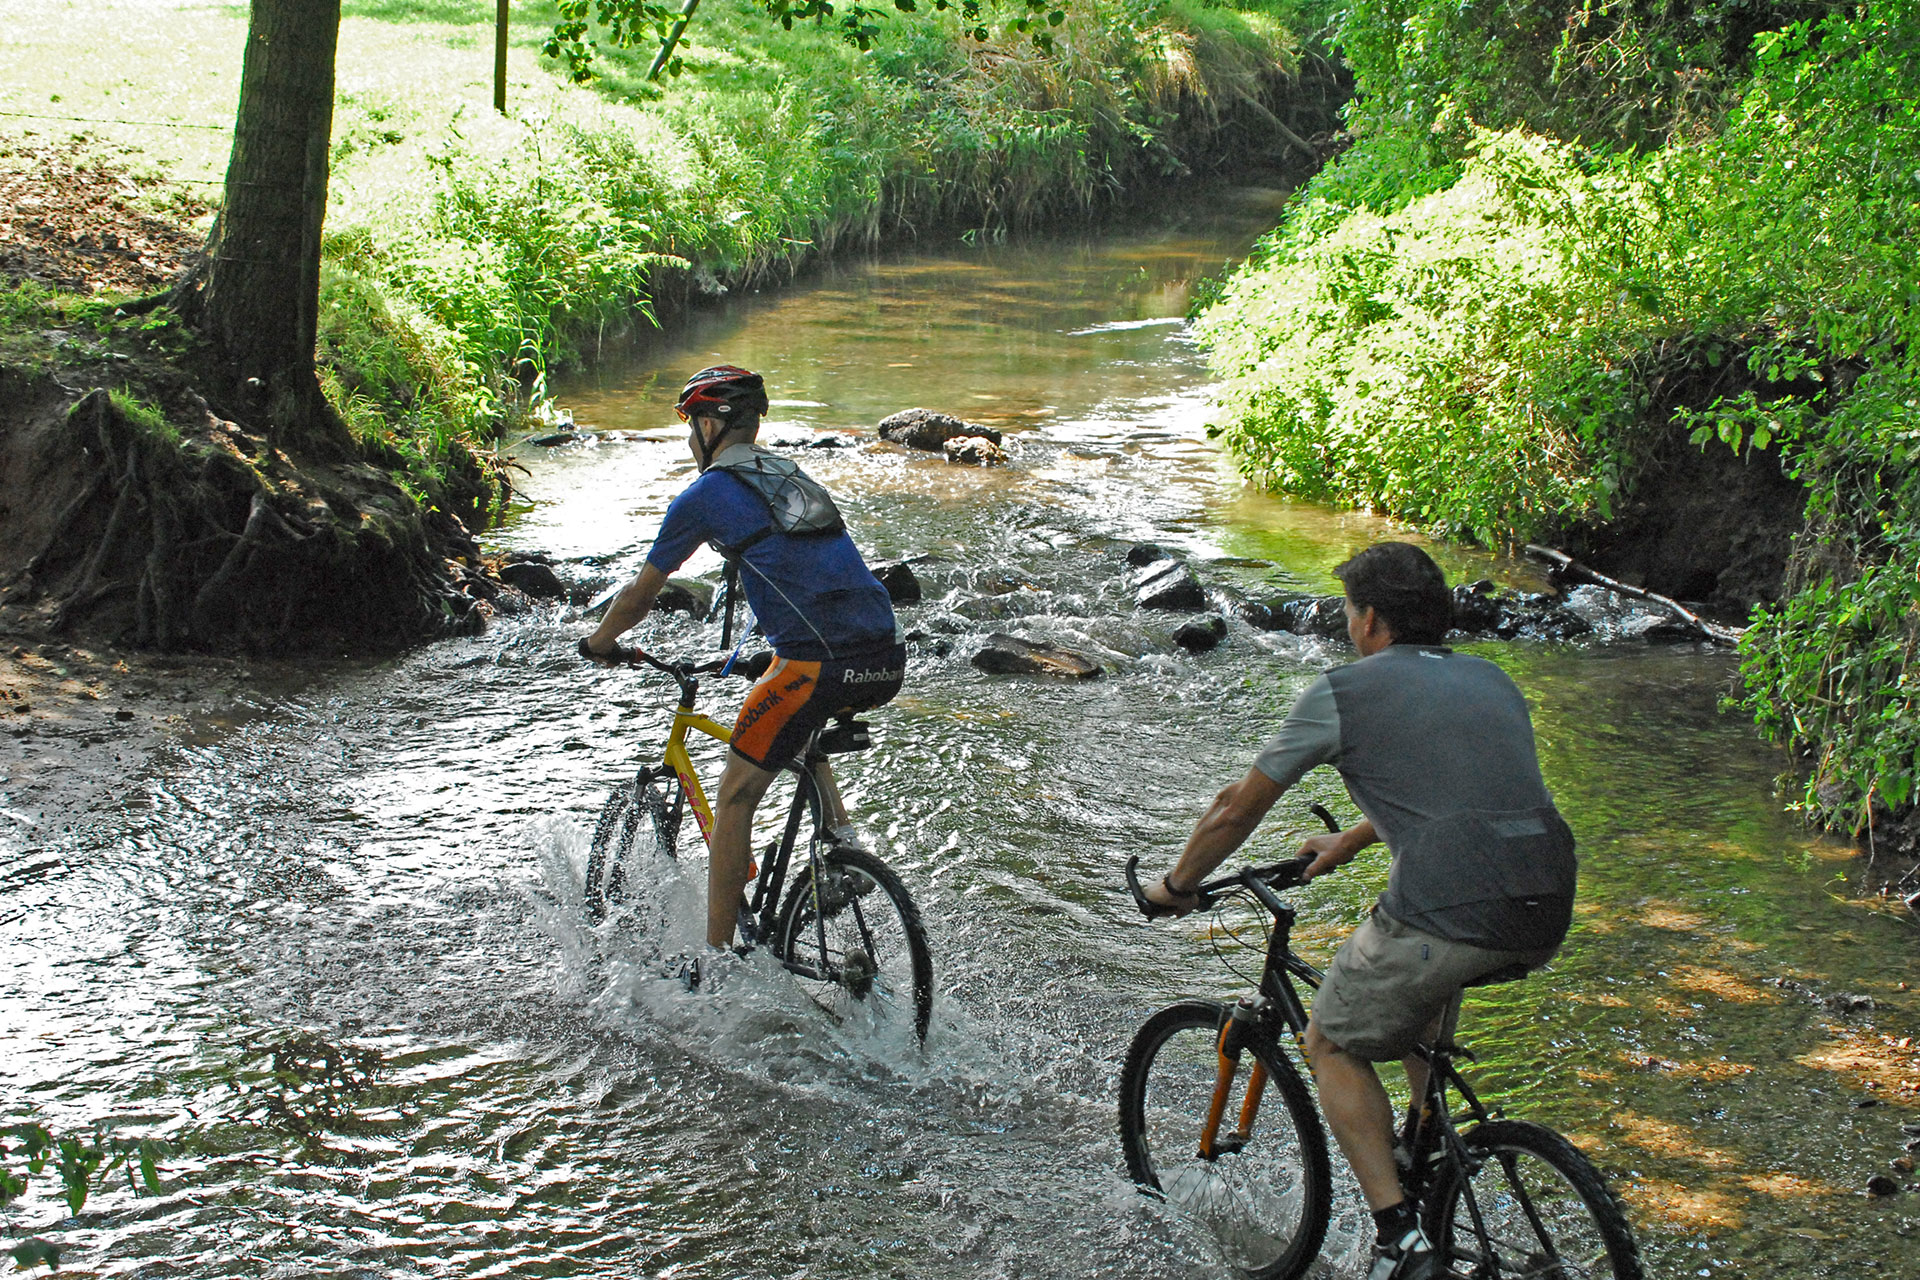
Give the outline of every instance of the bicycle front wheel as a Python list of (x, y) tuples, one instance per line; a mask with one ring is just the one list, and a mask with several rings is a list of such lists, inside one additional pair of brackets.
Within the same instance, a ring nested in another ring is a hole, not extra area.
[(1204, 1227), (1233, 1268), (1256, 1280), (1293, 1280), (1313, 1262), (1326, 1235), (1331, 1205), (1331, 1177), (1325, 1135), (1309, 1092), (1289, 1059), (1269, 1040), (1249, 1044), (1237, 1069), (1220, 1128), (1223, 1140), (1240, 1124), (1256, 1060), (1264, 1069), (1264, 1088), (1250, 1132), (1217, 1145), (1211, 1158), (1201, 1155), (1200, 1144), (1218, 1078), (1220, 1030), (1230, 1010), (1215, 1002), (1187, 1001), (1163, 1009), (1144, 1024), (1129, 1047), (1120, 1081), (1120, 1132), (1131, 1177)]
[(675, 855), (678, 830), (684, 808), (679, 780), (665, 770), (644, 769), (631, 781), (618, 785), (600, 810), (590, 844), (584, 879), (584, 900), (591, 919), (602, 919), (608, 904), (625, 898), (626, 866), (639, 840), (650, 838), (660, 851), (670, 857)]
[(1523, 1121), (1501, 1120), (1485, 1122), (1464, 1136), (1470, 1174), (1455, 1166), (1446, 1167), (1428, 1199), (1428, 1233), (1441, 1257), (1451, 1259), (1449, 1274), (1498, 1276), (1505, 1280), (1643, 1280), (1644, 1273), (1630, 1226), (1621, 1205), (1598, 1170), (1566, 1139), (1544, 1126)]
[(871, 853), (844, 845), (821, 853), (818, 878), (809, 865), (796, 878), (783, 903), (774, 935), (776, 955), (818, 1004), (846, 1020), (864, 1023), (879, 1031), (910, 1027), (916, 1038), (925, 1039), (933, 1003), (932, 959), (919, 912), (896, 873)]

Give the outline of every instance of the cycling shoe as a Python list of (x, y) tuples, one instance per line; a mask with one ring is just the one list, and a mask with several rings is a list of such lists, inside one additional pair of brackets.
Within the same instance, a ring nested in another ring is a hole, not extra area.
[(661, 968), (662, 976), (679, 982), (690, 992), (713, 989), (725, 980), (725, 976), (738, 968), (751, 953), (752, 947), (738, 946), (721, 949), (708, 947), (695, 952), (682, 952), (663, 960)]

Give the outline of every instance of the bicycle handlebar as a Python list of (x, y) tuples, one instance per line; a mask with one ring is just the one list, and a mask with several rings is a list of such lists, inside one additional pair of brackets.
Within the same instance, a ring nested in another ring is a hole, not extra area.
[(590, 661), (609, 665), (650, 666), (681, 681), (697, 675), (724, 672), (756, 680), (768, 668), (773, 656), (770, 652), (760, 653), (735, 661), (730, 653), (699, 662), (670, 661), (659, 658), (637, 647), (616, 645), (606, 655), (597, 654), (590, 649), (587, 637), (582, 637), (576, 646), (580, 655)]
[[(1193, 893), (1197, 900), (1196, 910), (1211, 907), (1225, 892), (1245, 888), (1265, 900), (1256, 885), (1271, 891), (1296, 887), (1304, 883), (1304, 872), (1316, 859), (1310, 854), (1274, 864), (1243, 868), (1232, 874), (1199, 885)], [(1153, 919), (1175, 914), (1172, 909), (1155, 903), (1146, 897), (1138, 877), (1139, 854), (1129, 856), (1125, 871), (1127, 884), (1137, 907), (1146, 918)], [(1330, 832), (1337, 833), (1342, 829), (1325, 805), (1315, 803), (1309, 806), (1309, 813), (1321, 820)]]

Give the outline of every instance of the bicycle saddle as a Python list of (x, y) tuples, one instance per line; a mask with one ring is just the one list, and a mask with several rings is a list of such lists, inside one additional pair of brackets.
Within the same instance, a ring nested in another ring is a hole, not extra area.
[(870, 733), (871, 726), (848, 713), (837, 716), (834, 724), (820, 733), (818, 740), (818, 749), (827, 755), (869, 749), (872, 745)]

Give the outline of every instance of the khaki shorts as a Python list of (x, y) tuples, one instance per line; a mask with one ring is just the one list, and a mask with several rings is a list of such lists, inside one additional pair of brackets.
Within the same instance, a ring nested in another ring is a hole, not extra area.
[(1340, 947), (1313, 1004), (1312, 1019), (1324, 1036), (1349, 1055), (1372, 1061), (1399, 1060), (1426, 1037), (1436, 1018), (1442, 1019), (1440, 1036), (1450, 1038), (1458, 1015), (1463, 986), (1497, 971), (1522, 966), (1529, 970), (1547, 962), (1558, 948), (1521, 952), (1492, 950), (1441, 938), (1410, 927), (1378, 909)]

